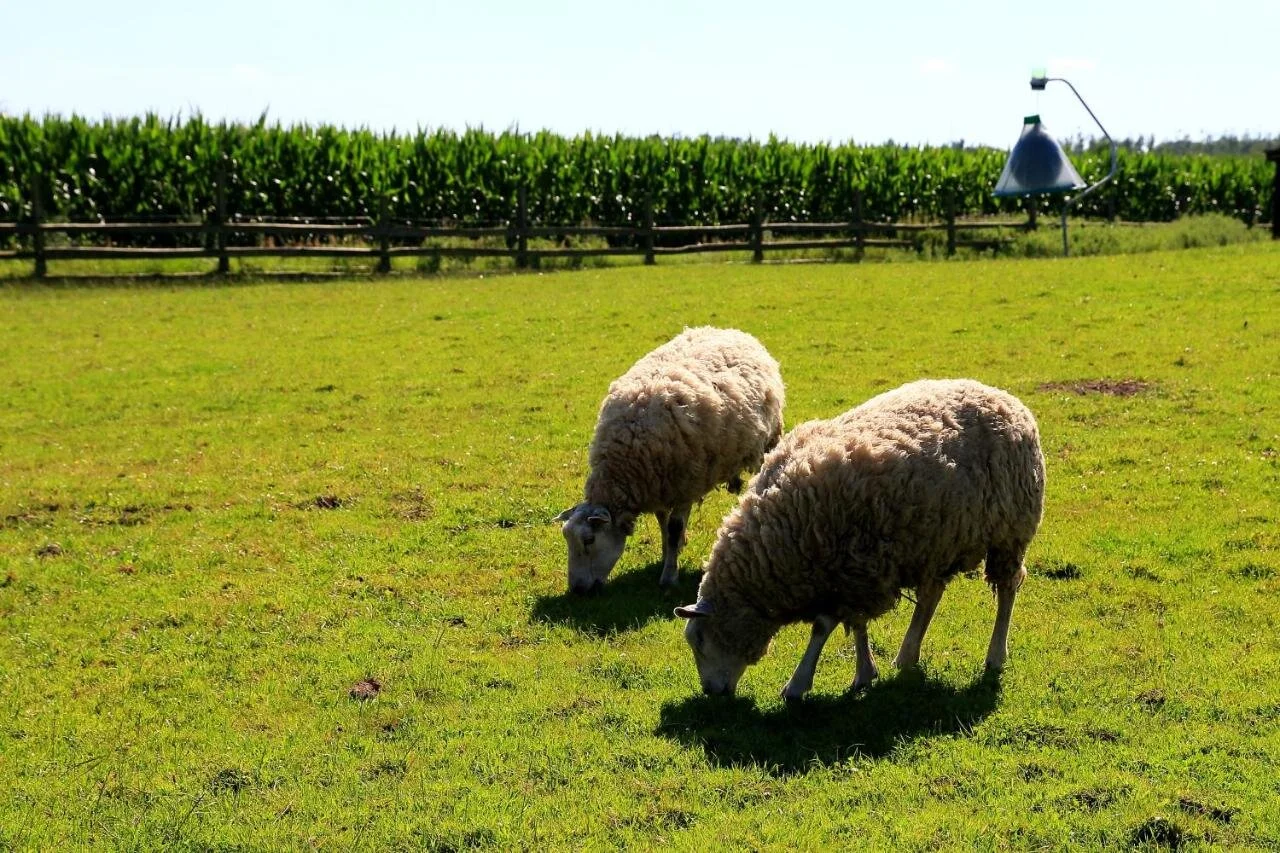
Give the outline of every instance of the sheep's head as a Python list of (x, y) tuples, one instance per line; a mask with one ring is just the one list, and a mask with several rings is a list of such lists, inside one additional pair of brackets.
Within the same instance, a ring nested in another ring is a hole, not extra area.
[(561, 513), (556, 520), (563, 522), (562, 529), (568, 548), (568, 587), (570, 592), (583, 593), (595, 591), (602, 586), (623, 552), (627, 537), (634, 531), (635, 515), (629, 512), (613, 513), (602, 505), (583, 502)]
[(693, 652), (703, 692), (709, 695), (733, 695), (738, 683), (748, 666), (760, 660), (768, 649), (773, 632), (768, 624), (758, 616), (740, 612), (730, 615), (718, 612), (712, 602), (700, 597), (696, 604), (676, 608), (674, 614), (686, 619), (685, 637)]

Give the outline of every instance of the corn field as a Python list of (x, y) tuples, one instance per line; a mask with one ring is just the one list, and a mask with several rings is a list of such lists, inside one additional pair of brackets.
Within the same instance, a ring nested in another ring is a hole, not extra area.
[[(149, 117), (91, 122), (81, 118), (0, 116), (0, 221), (30, 217), (32, 176), (41, 175), (43, 215), (46, 219), (83, 220), (200, 219), (214, 212), (219, 179), (224, 183), (227, 213), (242, 216), (377, 217), (383, 209), (395, 220), (422, 223), (499, 224), (514, 219), (518, 188), (526, 188), (530, 223), (624, 225), (640, 221), (644, 197), (651, 196), (658, 224), (746, 222), (757, 203), (770, 221), (845, 221), (852, 218), (859, 193), (863, 219), (882, 222), (942, 218), (949, 198), (963, 217), (1019, 211), (1023, 202), (990, 195), (1007, 154), (1002, 150), (805, 144), (784, 141), (584, 135), (570, 138), (549, 133), (420, 131), (411, 135), (307, 126), (213, 124), (199, 117), (179, 120)], [(1084, 201), (1082, 215), (1138, 221), (1168, 221), (1185, 214), (1218, 212), (1253, 223), (1269, 218), (1272, 167), (1261, 157), (1150, 154), (1121, 150), (1118, 180)], [(1096, 149), (1073, 158), (1084, 179), (1094, 181), (1107, 172), (1108, 152)]]

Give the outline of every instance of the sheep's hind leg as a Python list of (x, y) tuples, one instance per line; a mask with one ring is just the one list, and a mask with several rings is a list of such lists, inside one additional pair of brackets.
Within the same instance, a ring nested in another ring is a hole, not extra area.
[(922, 642), (945, 588), (944, 584), (935, 581), (921, 584), (916, 591), (916, 602), (911, 621), (894, 662), (895, 666), (900, 670), (912, 669), (918, 665)]
[(993, 672), (1001, 670), (1007, 658), (1007, 643), (1012, 611), (1017, 593), (1026, 575), (1022, 560), (1025, 548), (1012, 551), (989, 550), (986, 561), (986, 579), (996, 592), (997, 600), (997, 611), (995, 623), (986, 658), (986, 669)]
[(662, 529), (663, 553), (663, 569), (660, 581), (661, 586), (674, 586), (678, 582), (679, 562), (679, 555), (687, 540), (687, 521), (692, 508), (691, 503), (674, 508), (666, 517), (659, 515), (659, 522)]
[(783, 689), (781, 695), (787, 701), (800, 700), (812, 688), (816, 665), (828, 637), (839, 623), (834, 617), (820, 616), (814, 620), (809, 644), (797, 668)]
[(866, 620), (852, 623), (852, 631), (855, 637), (856, 663), (855, 678), (851, 688), (855, 692), (867, 688), (879, 674), (869, 643)]

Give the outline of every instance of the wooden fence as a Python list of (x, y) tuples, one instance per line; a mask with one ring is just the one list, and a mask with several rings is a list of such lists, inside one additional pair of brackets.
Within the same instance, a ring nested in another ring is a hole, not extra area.
[[(38, 189), (33, 192), (32, 216), (24, 223), (0, 223), (0, 238), (25, 237), (26, 247), (0, 251), (0, 259), (31, 260), (36, 278), (45, 277), (49, 260), (96, 259), (216, 259), (218, 273), (227, 274), (231, 258), (290, 257), (336, 257), (376, 259), (376, 272), (387, 273), (396, 257), (508, 257), (520, 268), (528, 268), (539, 259), (608, 256), (642, 256), (648, 265), (665, 255), (711, 252), (750, 251), (753, 262), (763, 262), (766, 252), (853, 249), (857, 258), (869, 247), (922, 248), (925, 232), (944, 232), (948, 256), (961, 247), (994, 248), (1008, 241), (998, 235), (999, 229), (1027, 230), (1035, 227), (1035, 208), (1026, 221), (959, 221), (951, 207), (943, 223), (883, 223), (862, 221), (860, 196), (855, 196), (854, 214), (848, 222), (768, 222), (757, 208), (748, 223), (707, 225), (655, 225), (652, 201), (643, 204), (643, 224), (624, 226), (530, 225), (525, 192), (518, 193), (516, 221), (497, 227), (424, 226), (395, 222), (384, 209), (377, 220), (341, 223), (300, 220), (243, 220), (226, 215), (224, 196), (219, 192), (214, 213), (203, 222), (47, 222), (43, 220)], [(135, 247), (109, 245), (121, 237), (146, 235), (198, 240), (200, 245), (175, 248)], [(529, 240), (541, 238), (562, 241), (570, 237), (596, 237), (626, 245), (580, 247), (530, 248)], [(93, 236), (99, 245), (49, 245), (47, 235)], [(490, 241), (489, 245), (424, 245), (428, 240), (438, 239)], [(271, 240), (279, 245), (233, 245), (247, 238)], [(996, 231), (998, 236), (974, 239), (967, 234)], [(364, 245), (350, 245), (354, 238)]]

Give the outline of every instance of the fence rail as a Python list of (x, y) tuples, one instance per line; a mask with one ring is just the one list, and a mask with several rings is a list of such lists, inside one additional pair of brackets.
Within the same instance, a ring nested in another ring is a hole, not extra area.
[[(766, 252), (855, 249), (859, 258), (866, 247), (922, 248), (922, 234), (945, 232), (947, 254), (954, 254), (958, 247), (996, 248), (1009, 240), (1000, 236), (960, 239), (961, 235), (994, 230), (1026, 231), (1035, 227), (1035, 215), (1016, 221), (959, 221), (950, 207), (945, 221), (932, 223), (893, 223), (861, 221), (856, 201), (854, 215), (848, 222), (769, 222), (758, 209), (747, 223), (655, 225), (652, 204), (646, 199), (641, 224), (622, 226), (528, 224), (525, 192), (518, 195), (516, 220), (502, 226), (426, 226), (394, 221), (386, 216), (361, 222), (305, 221), (304, 217), (291, 216), (269, 221), (228, 218), (221, 196), (216, 209), (204, 222), (44, 222), (37, 203), (29, 221), (0, 223), (0, 238), (20, 238), (27, 246), (0, 251), (0, 259), (33, 261), (36, 278), (47, 275), (47, 261), (82, 259), (216, 259), (219, 273), (227, 273), (232, 258), (338, 257), (375, 259), (377, 272), (389, 272), (393, 257), (510, 257), (518, 268), (526, 268), (542, 258), (581, 258), (603, 256), (642, 256), (648, 265), (661, 256), (719, 252), (752, 252), (752, 261), (763, 262)], [(125, 236), (200, 238), (201, 246), (163, 248), (109, 245)], [(626, 245), (538, 248), (528, 246), (530, 239), (563, 240), (570, 237), (599, 237)], [(109, 243), (84, 246), (50, 246), (50, 235), (87, 236)], [(504, 245), (429, 245), (424, 242), (437, 239), (502, 240)], [(257, 237), (281, 241), (284, 245), (233, 245), (238, 239)], [(358, 238), (367, 245), (339, 245), (333, 241)], [(301, 245), (302, 241), (316, 239), (328, 241), (325, 245)]]

